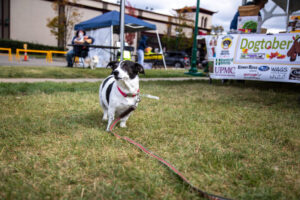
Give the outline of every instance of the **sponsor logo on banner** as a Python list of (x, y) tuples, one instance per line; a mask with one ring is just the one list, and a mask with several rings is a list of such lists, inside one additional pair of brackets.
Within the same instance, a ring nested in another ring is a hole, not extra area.
[(208, 56), (208, 60), (209, 58), (210, 60), (214, 58), (215, 56), (216, 58), (216, 49), (218, 38), (218, 36), (206, 36), (206, 43)]
[(238, 69), (245, 69), (256, 70), (258, 67), (257, 66), (249, 65), (238, 65)]
[(250, 65), (239, 65), (237, 66), (239, 71), (240, 69), (242, 73), (249, 73), (247, 72), (254, 73), (258, 73), (258, 66)]
[(221, 66), (223, 67), (219, 66), (215, 66), (214, 69), (215, 70), (214, 73), (215, 75), (224, 76), (235, 76), (235, 72), (236, 68), (235, 67), (231, 67), (227, 66), (225, 67)]
[(244, 79), (259, 80), (260, 80), (261, 74), (257, 73), (245, 73), (244, 75)]
[(273, 80), (282, 80), (286, 79), (286, 78), (288, 74), (288, 67), (284, 66), (272, 66), (270, 70), (270, 79)]
[(242, 53), (240, 59), (258, 59), (263, 60), (265, 57), (265, 53)]
[(222, 37), (222, 44), (221, 42), (222, 49), (229, 49), (231, 47), (232, 43), (232, 41), (233, 37), (231, 35), (227, 35), (227, 36)]
[(270, 67), (268, 66), (261, 66), (257, 69), (260, 71), (265, 72), (270, 70)]
[(286, 74), (271, 74), (270, 77), (271, 80), (284, 80), (286, 78)]
[(222, 50), (220, 54), (222, 57), (230, 57), (230, 52), (227, 50)]
[(233, 36), (229, 35), (227, 35), (221, 38), (222, 40), (221, 45), (222, 49), (220, 53), (221, 56), (224, 57), (230, 57), (230, 52), (229, 50), (232, 45), (233, 41)]
[(215, 65), (231, 65), (233, 61), (233, 58), (230, 58), (226, 59), (215, 59)]
[(296, 80), (300, 81), (300, 68), (291, 68), (291, 70), (289, 78), (291, 80)]
[(274, 66), (276, 67), (271, 67), (271, 72), (274, 73), (284, 73), (288, 72), (288, 67)]

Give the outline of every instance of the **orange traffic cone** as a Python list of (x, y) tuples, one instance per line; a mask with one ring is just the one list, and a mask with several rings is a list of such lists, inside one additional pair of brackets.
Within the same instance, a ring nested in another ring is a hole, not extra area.
[(24, 53), (24, 57), (23, 61), (28, 61), (28, 59), (27, 52)]

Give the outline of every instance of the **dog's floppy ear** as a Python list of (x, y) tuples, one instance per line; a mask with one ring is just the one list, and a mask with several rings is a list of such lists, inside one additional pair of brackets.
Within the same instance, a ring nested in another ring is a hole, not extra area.
[(144, 74), (145, 76), (145, 72), (143, 66), (138, 63), (134, 63), (136, 64), (134, 65), (138, 73)]
[(114, 61), (110, 61), (112, 62), (109, 62), (107, 66), (106, 67), (106, 68), (110, 67), (112, 70), (113, 71), (118, 67), (119, 63), (120, 62)]

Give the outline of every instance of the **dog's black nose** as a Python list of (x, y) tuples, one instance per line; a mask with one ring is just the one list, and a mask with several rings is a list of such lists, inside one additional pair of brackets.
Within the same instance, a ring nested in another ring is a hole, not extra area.
[(114, 69), (113, 74), (114, 76), (118, 76), (119, 75), (119, 71), (115, 70)]

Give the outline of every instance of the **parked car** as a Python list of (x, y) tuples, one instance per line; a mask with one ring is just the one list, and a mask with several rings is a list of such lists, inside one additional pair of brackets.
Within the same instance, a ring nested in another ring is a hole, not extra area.
[(188, 54), (183, 51), (169, 51), (164, 53), (165, 57), (166, 65), (169, 66), (174, 66), (176, 68), (182, 68), (190, 65), (190, 60)]

